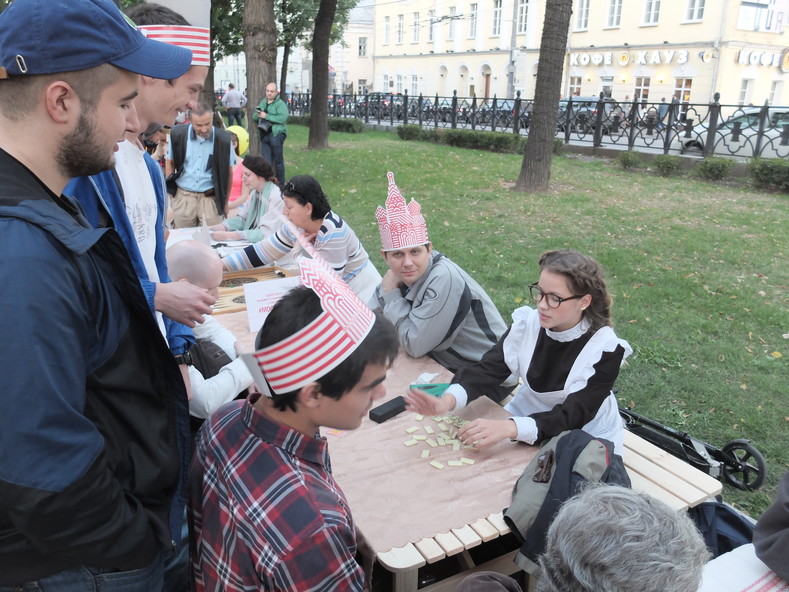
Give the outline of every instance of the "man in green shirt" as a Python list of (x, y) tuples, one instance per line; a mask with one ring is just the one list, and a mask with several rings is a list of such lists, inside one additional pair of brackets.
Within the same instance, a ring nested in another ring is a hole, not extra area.
[(276, 84), (272, 82), (266, 86), (266, 97), (259, 105), (253, 118), (258, 127), (261, 153), (264, 158), (274, 165), (280, 188), (284, 188), (285, 178), (285, 173), (283, 151), (283, 145), (287, 135), (287, 128), (286, 123), (288, 115), (287, 104), (280, 98)]

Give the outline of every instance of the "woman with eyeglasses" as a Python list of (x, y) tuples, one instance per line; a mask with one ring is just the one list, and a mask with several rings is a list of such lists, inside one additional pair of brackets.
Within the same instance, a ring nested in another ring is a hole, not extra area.
[(544, 253), (539, 260), (540, 280), (528, 286), (535, 305), (514, 310), (512, 325), (499, 341), (480, 361), (459, 370), (452, 379), (452, 384), (439, 399), (413, 388), (406, 394), (407, 408), (421, 414), (440, 415), (460, 409), (476, 398), (494, 392), (494, 388), (512, 373), (523, 382), (505, 408), (513, 417), (503, 420), (476, 419), (465, 425), (457, 435), (465, 443), (484, 448), (506, 439), (538, 444), (566, 430), (581, 429), (612, 442), (620, 455), (623, 445), (623, 425), (612, 388), (623, 362), (633, 351), (628, 343), (616, 336), (611, 325), (611, 298), (607, 290), (601, 266), (592, 258), (572, 250), (558, 250)]
[[(285, 184), (283, 192), (284, 206), (283, 213), (292, 224), (301, 229), (317, 251), (345, 281), (363, 302), (368, 302), (381, 282), (381, 275), (370, 261), (366, 251), (350, 226), (332, 210), (318, 181), (309, 175), (300, 175), (292, 178)], [(223, 259), (224, 268), (228, 271), (239, 271), (267, 265), (299, 249), (298, 238), (284, 223), (274, 234)]]

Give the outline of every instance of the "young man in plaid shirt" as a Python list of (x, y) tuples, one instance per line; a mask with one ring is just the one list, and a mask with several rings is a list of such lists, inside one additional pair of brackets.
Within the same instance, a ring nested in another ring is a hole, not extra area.
[(397, 352), (397, 337), (392, 325), (381, 316), (373, 314), (332, 270), (320, 270), (320, 261), (302, 261), (302, 282), (316, 291), (301, 287), (292, 290), (274, 307), (259, 334), (251, 370), (264, 394), (224, 405), (205, 422), (197, 438), (189, 482), (190, 498), (191, 554), (193, 585), (197, 591), (252, 590), (308, 592), (360, 591), (369, 588), (368, 574), (356, 558), (360, 544), (346, 499), (332, 476), (326, 440), (319, 435), (320, 426), (344, 430), (357, 429), (373, 404), (386, 393), (382, 383)]

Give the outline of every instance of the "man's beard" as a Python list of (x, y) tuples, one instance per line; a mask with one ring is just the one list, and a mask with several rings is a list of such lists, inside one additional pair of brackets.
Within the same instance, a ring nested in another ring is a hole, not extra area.
[(107, 152), (96, 143), (96, 125), (93, 118), (95, 111), (81, 113), (77, 126), (73, 131), (63, 138), (56, 158), (59, 167), (64, 174), (71, 178), (83, 176), (89, 176), (112, 168), (115, 164), (114, 152)]

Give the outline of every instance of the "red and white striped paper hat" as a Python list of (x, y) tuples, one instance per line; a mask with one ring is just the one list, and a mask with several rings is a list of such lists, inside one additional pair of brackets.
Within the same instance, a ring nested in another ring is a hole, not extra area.
[(374, 325), (375, 315), (342, 279), (319, 255), (311, 260), (305, 257), (299, 259), (302, 285), (309, 287), (320, 297), (323, 312), (309, 324), (283, 341), (255, 352), (254, 357), (269, 387), (274, 394), (285, 394), (296, 390), (324, 376), (350, 356), (360, 345)]
[(387, 175), (389, 182), (388, 194), (386, 202), (386, 210), (379, 205), (376, 211), (383, 251), (389, 251), (403, 249), (415, 246), (423, 245), (429, 242), (425, 220), (421, 213), (421, 205), (412, 198), (411, 202), (407, 205), (394, 181), (394, 174), (390, 171)]
[(177, 25), (145, 25), (138, 28), (142, 33), (150, 39), (186, 48), (192, 51), (192, 65), (211, 66), (210, 30), (208, 28)]

